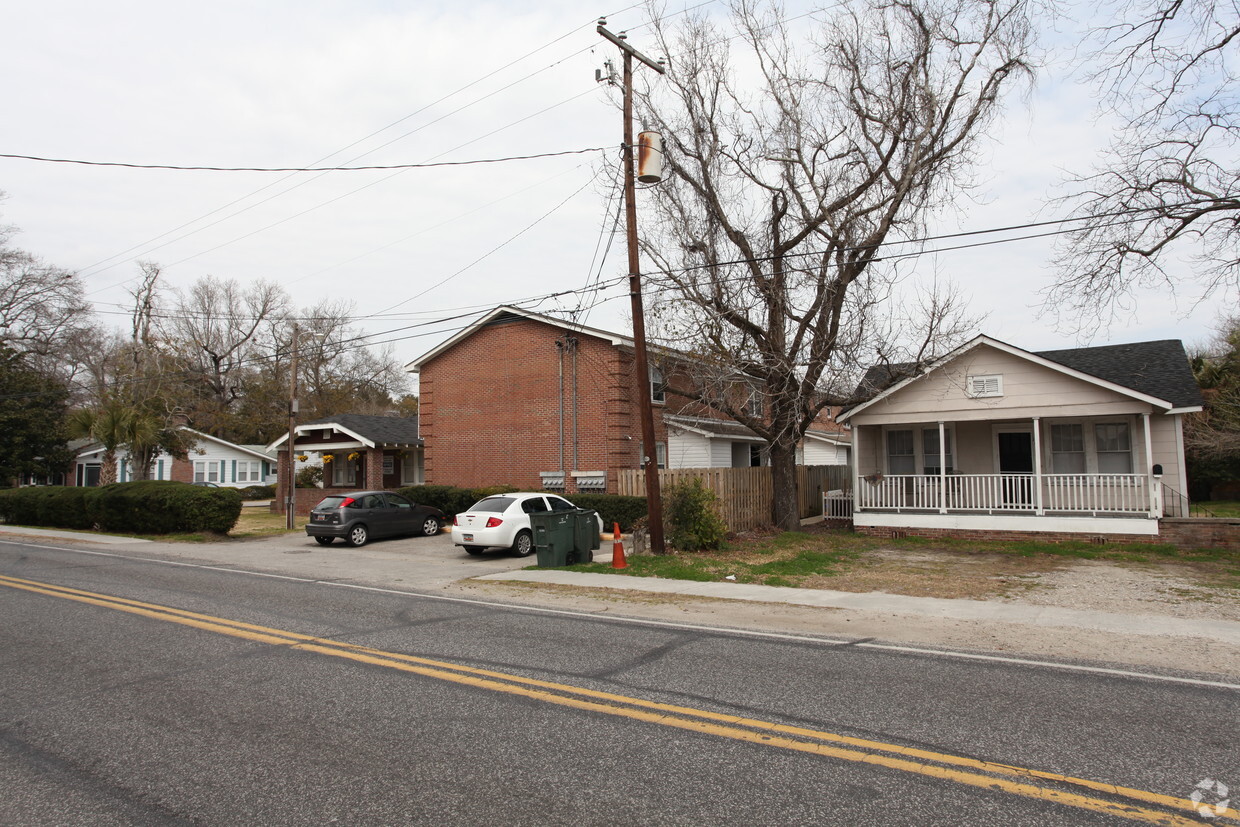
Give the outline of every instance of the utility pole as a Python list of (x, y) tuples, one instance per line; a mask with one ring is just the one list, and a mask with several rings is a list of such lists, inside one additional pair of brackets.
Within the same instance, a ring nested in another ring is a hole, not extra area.
[(286, 528), (290, 530), (295, 529), (296, 479), (294, 445), (298, 408), (298, 369), (299, 325), (294, 322), (292, 330), (291, 349), (289, 419), (288, 437), (286, 445), (288, 455), (287, 468), (288, 478), (286, 488), (287, 493), (286, 510)]
[(637, 227), (634, 145), (632, 122), (632, 83), (634, 58), (661, 74), (666, 73), (663, 65), (643, 55), (627, 43), (625, 34), (615, 35), (605, 28), (605, 20), (600, 20), (596, 32), (620, 48), (623, 54), (623, 164), (625, 180), (624, 188), (627, 231), (630, 294), (634, 329), (635, 365), (640, 412), (649, 525), (650, 548), (654, 554), (666, 553), (663, 526), (663, 518), (651, 395), (641, 285)]

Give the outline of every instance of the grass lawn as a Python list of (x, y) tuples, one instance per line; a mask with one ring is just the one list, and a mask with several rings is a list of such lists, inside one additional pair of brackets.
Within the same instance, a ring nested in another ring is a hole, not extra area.
[(1240, 501), (1206, 501), (1192, 504), (1192, 509), (1193, 516), (1211, 516), (1233, 518), (1240, 517)]
[(1016, 592), (1032, 586), (1031, 577), (1085, 560), (1111, 561), (1142, 566), (1172, 565), (1189, 571), (1209, 586), (1240, 590), (1240, 553), (1220, 549), (1180, 550), (1168, 544), (1116, 544), (972, 541), (936, 538), (881, 539), (816, 526), (802, 531), (759, 535), (733, 540), (724, 550), (652, 556), (629, 556), (627, 569), (614, 569), (604, 562), (573, 566), (573, 570), (636, 576), (721, 582), (731, 576), (736, 582), (791, 587), (818, 588), (860, 592), (876, 590), (918, 596), (983, 598)]
[[(286, 526), (286, 515), (275, 513), (264, 507), (243, 507), (237, 523), (229, 533), (228, 537), (240, 539), (256, 538), (290, 533)], [(295, 520), (295, 528), (291, 531), (297, 533), (304, 532), (306, 518), (298, 516)]]

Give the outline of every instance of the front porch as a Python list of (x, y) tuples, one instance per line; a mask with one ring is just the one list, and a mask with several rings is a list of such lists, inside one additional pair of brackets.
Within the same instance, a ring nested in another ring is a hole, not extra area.
[[(853, 523), (859, 529), (871, 528), (1106, 535), (1157, 536), (1159, 519), (1180, 505), (1178, 464), (1174, 452), (1159, 450), (1163, 443), (1175, 444), (1179, 429), (1167, 429), (1147, 414), (1034, 418), (1024, 419), (903, 422), (855, 427), (854, 438), (859, 460), (853, 482)], [(1160, 459), (1173, 469), (1167, 479)]]

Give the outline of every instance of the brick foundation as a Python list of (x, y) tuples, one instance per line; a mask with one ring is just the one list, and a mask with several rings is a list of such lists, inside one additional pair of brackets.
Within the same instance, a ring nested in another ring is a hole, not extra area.
[(1165, 518), (1159, 521), (1160, 533), (1156, 536), (1121, 534), (1101, 534), (1086, 532), (1049, 532), (943, 529), (930, 528), (856, 527), (855, 532), (869, 536), (891, 538), (913, 536), (930, 538), (943, 537), (978, 540), (1001, 541), (1031, 540), (1054, 543), (1074, 541), (1104, 544), (1127, 543), (1168, 543), (1183, 549), (1206, 548), (1223, 548), (1240, 550), (1240, 519), (1224, 518)]

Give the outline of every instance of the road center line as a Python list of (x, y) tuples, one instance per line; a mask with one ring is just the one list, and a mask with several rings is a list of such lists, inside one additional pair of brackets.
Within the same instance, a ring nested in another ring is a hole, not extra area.
[(398, 589), (248, 570), (223, 566), (183, 562), (97, 551), (0, 540), (0, 544), (147, 563), (241, 575), (299, 583), (402, 596), (416, 599), (467, 604), (515, 611), (662, 628), (689, 630), (754, 638), (883, 651), (916, 655), (1044, 668), (1240, 691), (1240, 684), (1104, 667), (904, 645), (868, 642), (647, 619), (522, 605), (464, 597), (431, 594)]
[[(981, 788), (992, 789), (1153, 824), (1199, 824), (1197, 820), (1132, 804), (1133, 800), (1187, 813), (1195, 812), (1194, 802), (1156, 793), (1057, 774), (754, 719), (662, 703), (517, 675), (371, 648), (115, 596), (0, 575), (0, 586), (110, 609), (268, 645), (276, 645), (422, 675), (431, 678), (584, 710), (762, 745), (874, 765)], [(1114, 801), (1029, 783), (1034, 780), (1103, 793), (1122, 800)], [(1230, 820), (1240, 818), (1240, 814), (1234, 808), (1220, 815)]]

